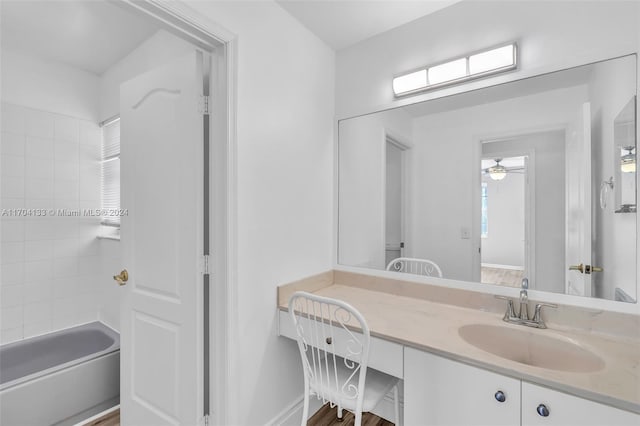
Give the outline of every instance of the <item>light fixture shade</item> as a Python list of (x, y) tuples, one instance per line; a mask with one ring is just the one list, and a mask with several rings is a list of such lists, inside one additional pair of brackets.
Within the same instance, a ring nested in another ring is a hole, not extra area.
[(630, 149), (628, 154), (625, 155), (621, 157), (621, 171), (625, 173), (631, 173), (636, 172), (636, 159), (635, 154), (632, 153), (632, 149)]
[(507, 173), (507, 171), (505, 167), (499, 164), (496, 164), (496, 165), (489, 168), (488, 171), (490, 178), (497, 181), (502, 180), (506, 177)]

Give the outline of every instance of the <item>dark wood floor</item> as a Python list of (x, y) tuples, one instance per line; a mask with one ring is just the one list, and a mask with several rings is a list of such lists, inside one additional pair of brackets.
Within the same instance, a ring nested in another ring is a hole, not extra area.
[[(355, 418), (353, 414), (343, 409), (343, 422), (338, 421), (336, 408), (330, 408), (329, 404), (325, 404), (308, 421), (307, 426), (353, 426)], [(102, 417), (82, 426), (120, 426), (120, 410), (109, 413)], [(371, 413), (363, 413), (362, 426), (394, 426), (394, 424)]]
[(120, 413), (119, 409), (100, 417), (82, 426), (120, 426)]
[[(338, 421), (336, 408), (330, 408), (329, 404), (325, 404), (308, 421), (307, 426), (353, 426), (355, 418), (353, 414), (343, 409), (343, 422)], [(362, 426), (394, 426), (394, 424), (371, 413), (363, 413)]]

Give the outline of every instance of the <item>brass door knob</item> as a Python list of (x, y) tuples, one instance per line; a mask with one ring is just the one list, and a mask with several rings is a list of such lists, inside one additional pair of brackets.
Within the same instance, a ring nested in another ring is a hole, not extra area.
[(575, 270), (581, 272), (579, 273), (584, 273), (584, 266), (582, 263), (578, 265), (571, 265), (569, 268), (569, 270)]
[(124, 268), (118, 275), (114, 275), (113, 278), (120, 286), (122, 286), (126, 284), (128, 280), (128, 271)]
[(591, 269), (592, 272), (603, 272), (603, 268), (594, 266), (592, 266)]

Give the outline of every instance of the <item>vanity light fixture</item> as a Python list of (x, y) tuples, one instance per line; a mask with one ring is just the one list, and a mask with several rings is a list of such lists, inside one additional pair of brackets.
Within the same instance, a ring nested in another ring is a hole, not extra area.
[(636, 147), (630, 146), (623, 149), (629, 152), (621, 157), (621, 171), (627, 173), (631, 173), (636, 172), (636, 157), (633, 152)]
[(487, 171), (491, 179), (497, 181), (502, 180), (505, 178), (507, 173), (507, 169), (502, 165), (499, 163), (503, 160), (501, 159), (496, 159), (496, 165), (493, 166), (488, 168)]
[(412, 94), (435, 88), (464, 82), (470, 80), (512, 70), (517, 68), (517, 47), (516, 42), (506, 45), (472, 54), (466, 56), (427, 67), (397, 76), (393, 80), (393, 90), (396, 97)]

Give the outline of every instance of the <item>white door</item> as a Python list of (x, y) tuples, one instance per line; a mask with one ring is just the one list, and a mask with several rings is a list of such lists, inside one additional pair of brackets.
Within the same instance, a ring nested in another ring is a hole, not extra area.
[(121, 85), (121, 141), (122, 207), (128, 209), (128, 216), (122, 218), (121, 235), (124, 265), (129, 270), (129, 283), (123, 287), (121, 327), (121, 421), (124, 426), (196, 425), (202, 414), (202, 279), (199, 268), (203, 236), (203, 114), (198, 110), (203, 87), (201, 53), (195, 52), (135, 78)]
[(403, 150), (396, 144), (388, 140), (386, 142), (386, 164), (385, 175), (386, 179), (385, 192), (385, 266), (394, 259), (398, 258), (402, 256), (403, 247), (402, 226), (403, 207), (402, 193), (403, 195), (402, 180), (403, 173), (402, 166), (402, 160)]
[(590, 271), (586, 269), (591, 263), (591, 122), (590, 103), (583, 103), (573, 123), (568, 127), (566, 157), (566, 213), (567, 217), (566, 226), (567, 241), (566, 258), (566, 294), (588, 296), (592, 295)]

